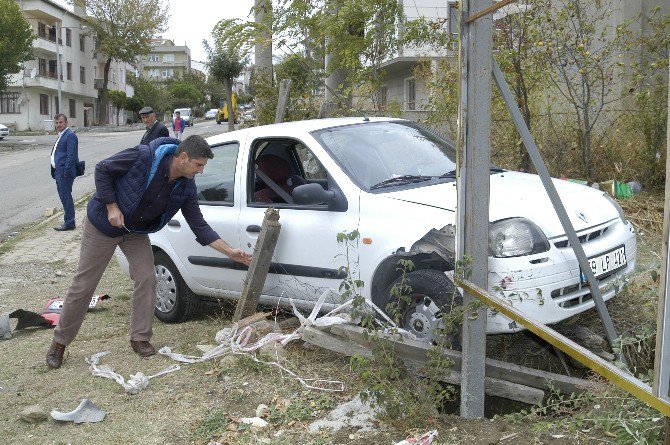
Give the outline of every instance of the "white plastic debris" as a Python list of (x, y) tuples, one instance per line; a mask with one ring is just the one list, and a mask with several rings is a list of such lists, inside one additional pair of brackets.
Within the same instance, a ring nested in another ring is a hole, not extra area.
[(113, 369), (108, 366), (98, 366), (100, 358), (110, 353), (110, 351), (103, 352), (97, 353), (86, 359), (90, 366), (89, 368), (94, 376), (99, 376), (114, 380), (122, 386), (128, 394), (137, 394), (143, 389), (147, 387), (150, 379), (172, 372), (179, 370), (180, 366), (175, 364), (167, 367), (158, 373), (150, 376), (147, 376), (140, 372), (130, 375), (130, 379), (126, 382), (122, 376), (114, 372)]
[(239, 419), (241, 423), (249, 424), (253, 427), (262, 428), (264, 428), (268, 426), (268, 422), (263, 419), (259, 417), (254, 417), (250, 418), (241, 418)]
[(106, 412), (98, 407), (91, 401), (88, 399), (84, 399), (75, 410), (65, 413), (53, 409), (50, 414), (53, 419), (60, 421), (73, 421), (75, 424), (100, 422), (105, 418)]

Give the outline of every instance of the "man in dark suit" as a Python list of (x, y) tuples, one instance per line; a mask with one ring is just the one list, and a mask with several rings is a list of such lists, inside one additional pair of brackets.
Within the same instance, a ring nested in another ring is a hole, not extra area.
[(53, 229), (60, 231), (75, 230), (75, 215), (74, 204), (72, 196), (72, 188), (74, 180), (77, 175), (78, 153), (78, 139), (74, 132), (68, 127), (67, 117), (63, 113), (59, 113), (54, 116), (54, 122), (55, 128), (59, 133), (51, 154), (51, 175), (55, 179), (59, 196), (64, 209), (64, 223), (60, 226)]
[(140, 142), (141, 145), (147, 145), (152, 141), (160, 137), (169, 137), (169, 132), (166, 126), (157, 120), (156, 116), (152, 107), (148, 106), (141, 109), (139, 113), (142, 121), (146, 127), (146, 131)]

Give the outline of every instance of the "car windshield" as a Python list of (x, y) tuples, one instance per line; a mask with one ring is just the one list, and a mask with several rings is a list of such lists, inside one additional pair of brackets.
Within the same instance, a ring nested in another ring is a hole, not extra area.
[(182, 117), (189, 116), (190, 114), (188, 109), (178, 109), (174, 111), (176, 112), (174, 113), (179, 112), (181, 116)]
[(396, 186), (432, 184), (436, 181), (455, 181), (456, 165), (455, 146), (450, 142), (416, 124), (409, 122), (374, 122), (323, 129), (311, 133), (341, 166), (350, 178), (364, 190), (381, 190)]

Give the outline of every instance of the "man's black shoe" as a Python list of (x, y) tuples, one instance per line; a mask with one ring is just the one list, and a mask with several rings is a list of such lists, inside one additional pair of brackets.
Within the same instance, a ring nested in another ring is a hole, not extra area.
[(76, 228), (75, 225), (69, 226), (67, 226), (63, 224), (62, 226), (52, 228), (57, 231), (68, 231), (73, 230)]

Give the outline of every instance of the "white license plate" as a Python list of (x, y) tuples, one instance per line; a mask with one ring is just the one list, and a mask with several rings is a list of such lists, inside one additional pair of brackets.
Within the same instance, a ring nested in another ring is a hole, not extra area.
[[(589, 266), (595, 277), (598, 278), (610, 272), (623, 268), (627, 263), (626, 255), (624, 246), (620, 246), (613, 250), (597, 256), (588, 259)], [(583, 273), (581, 278), (585, 281)]]

